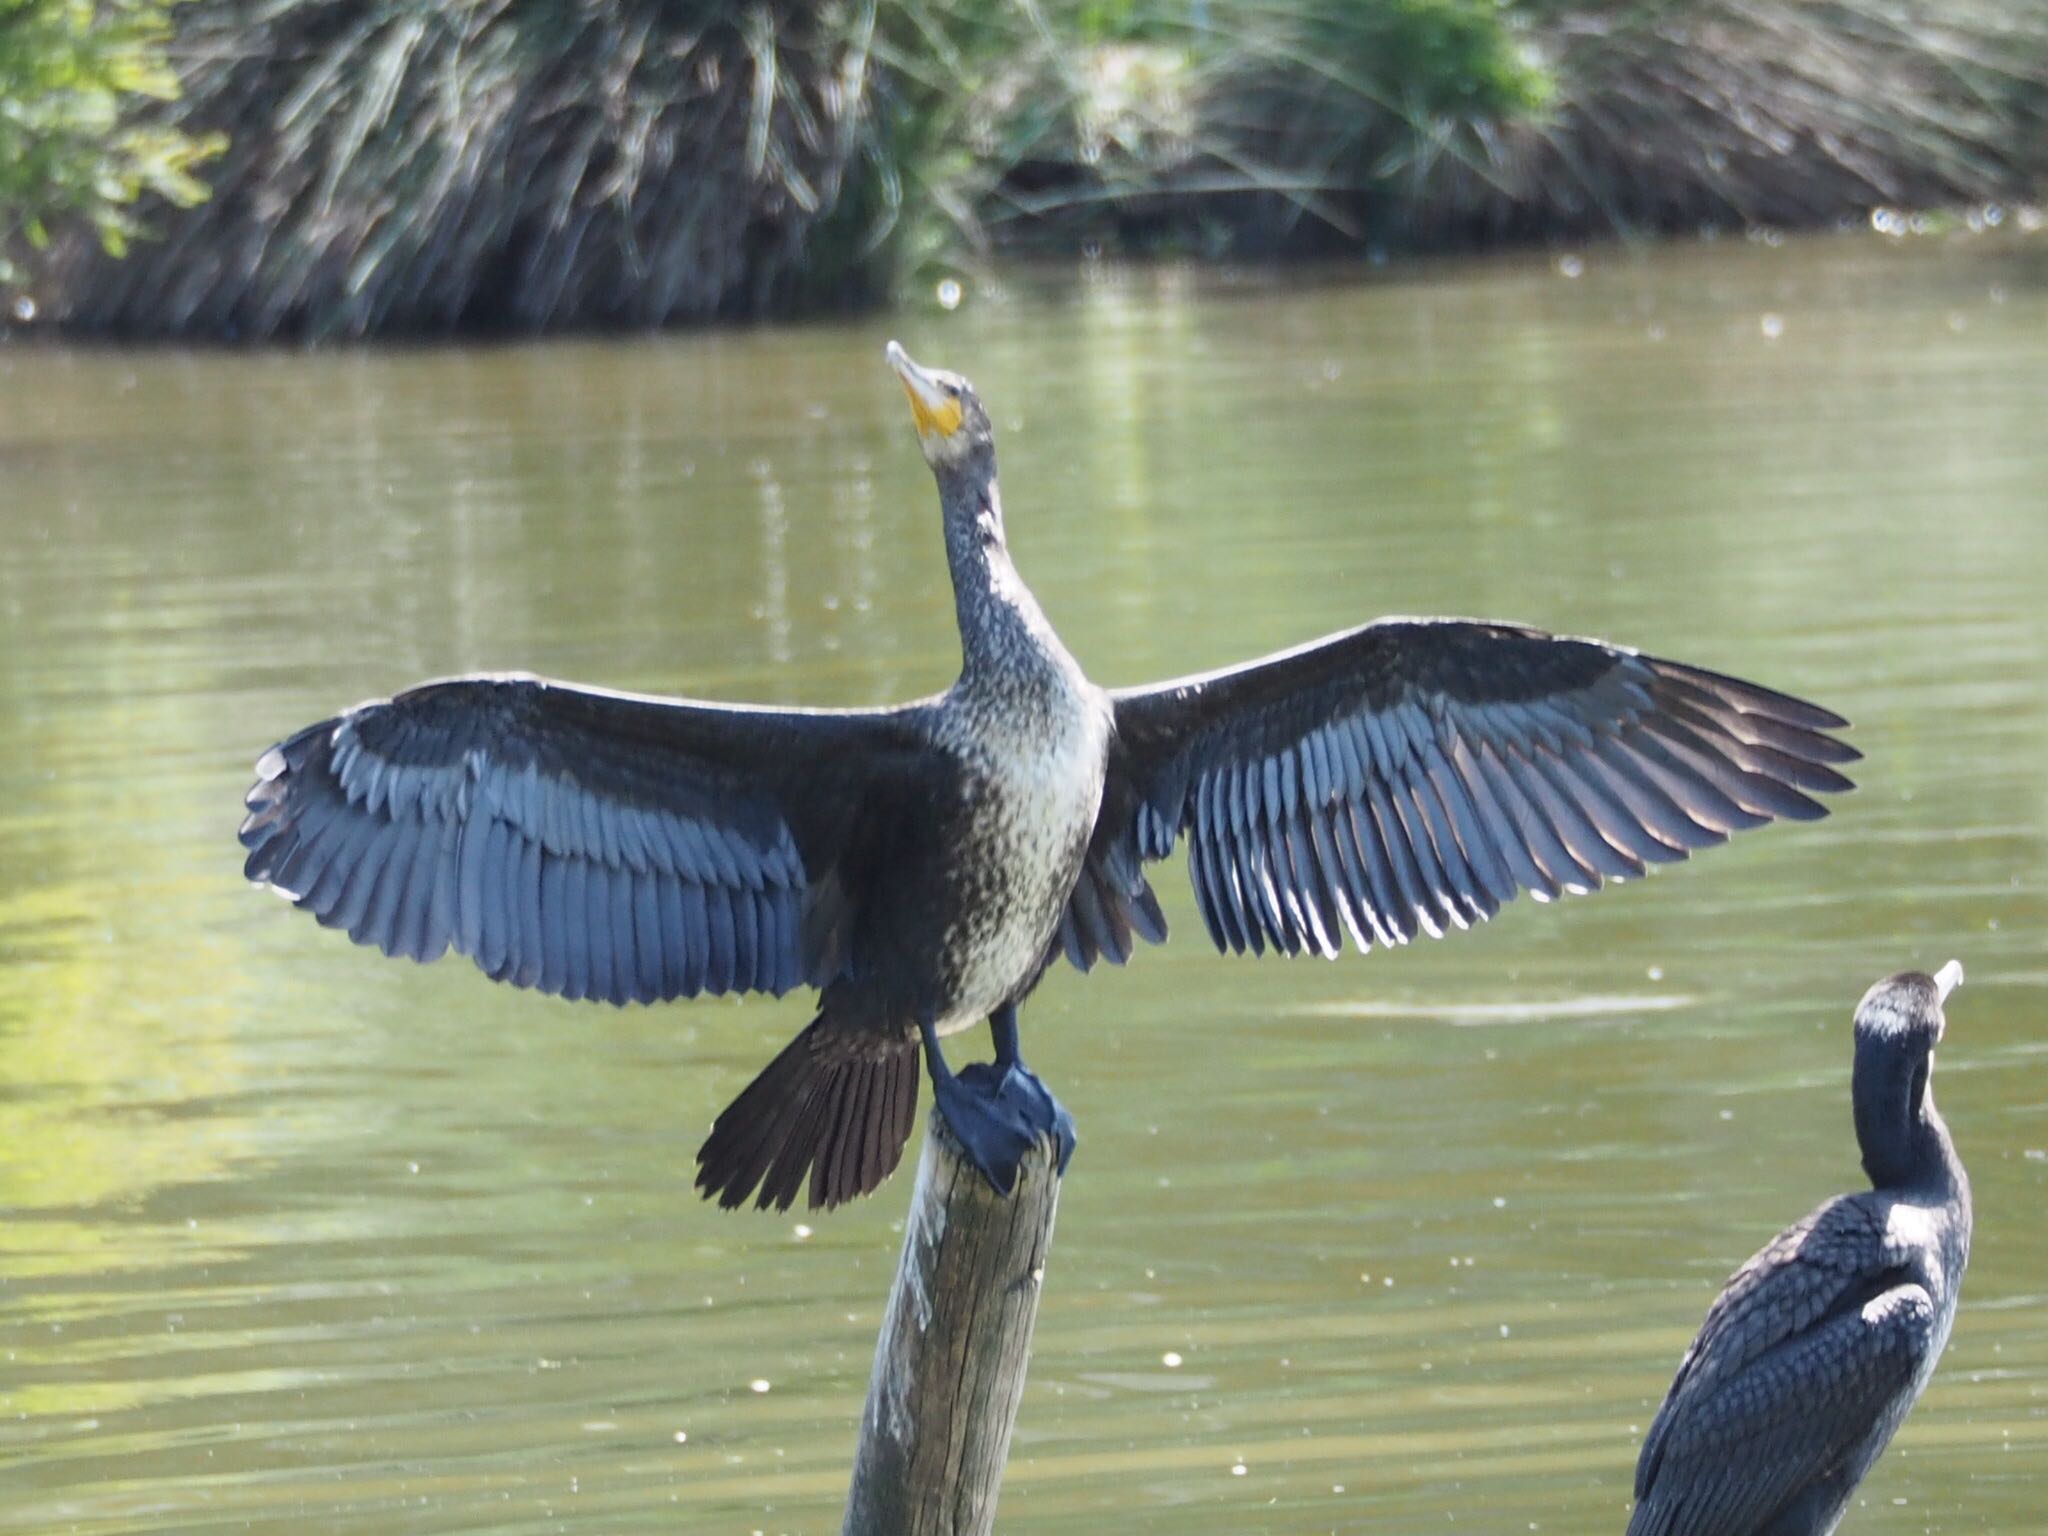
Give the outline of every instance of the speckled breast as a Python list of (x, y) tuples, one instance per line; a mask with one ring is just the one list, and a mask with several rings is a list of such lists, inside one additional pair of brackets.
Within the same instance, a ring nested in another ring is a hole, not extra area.
[(986, 1017), (1037, 974), (1076, 879), (1100, 804), (1109, 727), (1108, 700), (1085, 684), (1062, 697), (984, 702), (967, 715), (947, 745), (960, 754), (965, 769), (963, 843), (949, 888), (949, 914), (941, 946), (942, 995), (941, 1034), (964, 1029)]

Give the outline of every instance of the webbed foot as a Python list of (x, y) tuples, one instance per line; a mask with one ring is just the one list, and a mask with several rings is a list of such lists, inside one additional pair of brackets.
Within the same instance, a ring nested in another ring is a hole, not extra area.
[(956, 1076), (945, 1064), (933, 1032), (925, 1030), (925, 1042), (935, 1101), (954, 1137), (993, 1190), (1006, 1198), (1013, 1193), (1022, 1159), (1044, 1139), (1052, 1143), (1058, 1171), (1063, 1175), (1077, 1140), (1071, 1117), (1030, 1070), (1018, 1062), (969, 1065)]
[(970, 1067), (966, 1074), (985, 1072), (1000, 1078), (995, 1092), (1004, 1102), (1012, 1105), (1034, 1137), (1048, 1137), (1055, 1147), (1057, 1171), (1063, 1175), (1078, 1141), (1072, 1117), (1037, 1075), (1020, 1061), (1014, 1060), (1006, 1065), (1000, 1062), (990, 1067)]

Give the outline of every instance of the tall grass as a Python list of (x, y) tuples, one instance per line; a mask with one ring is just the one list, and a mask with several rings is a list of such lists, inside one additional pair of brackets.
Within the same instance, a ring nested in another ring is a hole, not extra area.
[(163, 109), (173, 124), (228, 136), (207, 203), (157, 221), (163, 238), (118, 264), (76, 245), (53, 275), (68, 320), (91, 329), (233, 337), (543, 329), (552, 325), (639, 326), (763, 309), (799, 296), (815, 278), (806, 236), (836, 209), (864, 122), (874, 5), (638, 0), (198, 0), (177, 11), (182, 97)]
[(1553, 111), (1510, 126), (1479, 167), (1449, 166), (1414, 208), (1410, 224), (1422, 239), (1622, 229), (1670, 230), (1703, 225), (1799, 227), (1858, 217), (1881, 205), (1915, 208), (2039, 197), (2048, 181), (2048, 3), (2039, 0), (1699, 0), (1517, 0), (1557, 85)]
[(208, 203), (154, 216), (161, 237), (119, 262), (81, 240), (44, 268), (39, 297), (77, 327), (125, 333), (316, 337), (663, 324), (873, 298), (918, 263), (1006, 243), (1112, 241), (1240, 250), (1413, 246), (1718, 223), (1796, 226), (1858, 215), (1879, 204), (1914, 206), (2035, 196), (2048, 175), (2048, 0), (672, 0), (193, 0), (175, 9), (181, 97), (158, 108), (164, 126), (228, 138)]
[(1044, 23), (965, 97), (975, 160), (955, 172), (952, 199), (989, 238), (1130, 237), (1267, 249), (1354, 243), (1411, 248), (1528, 237), (1758, 225), (1799, 227), (1859, 216), (1882, 204), (1916, 207), (2038, 196), (2048, 175), (2048, 0), (1390, 0), (1238, 0), (1123, 8), (1133, 24), (1111, 39), (1075, 43), (1076, 26), (1049, 0), (1032, 11)]

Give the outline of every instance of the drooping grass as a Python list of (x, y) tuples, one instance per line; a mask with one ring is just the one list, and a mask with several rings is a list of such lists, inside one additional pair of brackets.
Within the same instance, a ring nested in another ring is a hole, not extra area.
[(1197, 27), (1189, 5), (1166, 6), (1118, 38), (1075, 47), (1050, 20), (978, 94), (977, 161), (955, 179), (994, 238), (1102, 238), (1105, 233), (1265, 249), (1356, 243), (1412, 248), (1520, 237), (1692, 229), (1704, 224), (1798, 227), (1858, 216), (1881, 204), (1916, 207), (2039, 196), (2048, 175), (2048, 4), (2041, 0), (1526, 0), (1360, 5), (1338, 0), (1210, 0)]
[(1476, 155), (1492, 127), (1540, 112), (1549, 84), (1513, 19), (1493, 0), (1131, 0), (1114, 7), (1051, 1), (1010, 11), (1007, 31), (973, 0), (918, 0), (921, 33), (953, 41), (936, 111), (949, 130), (931, 133), (950, 153), (932, 158), (925, 179), (971, 237), (1064, 241), (1119, 233), (1141, 239), (1277, 248), (1326, 237), (1360, 239), (1410, 166), (1439, 154)]
[(647, 324), (761, 310), (800, 292), (811, 278), (805, 238), (837, 205), (861, 129), (874, 5), (641, 0), (197, 0), (177, 13), (182, 98), (164, 109), (170, 122), (228, 136), (206, 204), (155, 220), (163, 237), (117, 264), (80, 245), (52, 275), (65, 319), (92, 330), (252, 338)]
[(1859, 217), (1882, 205), (1916, 208), (2039, 197), (2048, 185), (2048, 4), (2041, 0), (1613, 0), (1600, 4), (1517, 0), (1557, 85), (1553, 112), (1511, 126), (1495, 143), (1481, 174), (1450, 164), (1413, 211), (1412, 228), (1421, 239), (1580, 231), (1688, 229), (1703, 224), (1793, 228)]
[(2048, 173), (2048, 0), (692, 0), (191, 0), (175, 9), (182, 98), (158, 108), (163, 126), (228, 137), (206, 204), (152, 215), (161, 237), (119, 261), (81, 240), (43, 269), (37, 296), (74, 326), (118, 333), (314, 337), (649, 325), (859, 301), (885, 292), (901, 272), (1003, 243), (1127, 242), (1221, 250), (1384, 249), (1608, 231), (1825, 223), (1889, 204), (1909, 207), (2037, 196)]

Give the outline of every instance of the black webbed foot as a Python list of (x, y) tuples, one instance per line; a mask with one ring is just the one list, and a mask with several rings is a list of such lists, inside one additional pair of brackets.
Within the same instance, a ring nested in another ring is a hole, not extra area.
[(990, 1067), (970, 1067), (966, 1073), (987, 1072), (1000, 1078), (996, 1093), (1005, 1101), (1013, 1105), (1034, 1137), (1048, 1137), (1054, 1144), (1058, 1172), (1063, 1175), (1077, 1142), (1073, 1121), (1064, 1107), (1034, 1072), (1019, 1061), (1013, 1061), (1006, 1065), (998, 1063)]
[(972, 1064), (955, 1076), (945, 1064), (932, 1030), (925, 1029), (925, 1042), (935, 1101), (947, 1125), (969, 1159), (998, 1194), (1007, 1197), (1014, 1191), (1021, 1159), (1043, 1139), (1051, 1139), (1059, 1172), (1063, 1174), (1077, 1139), (1070, 1116), (1033, 1073), (1019, 1063)]

